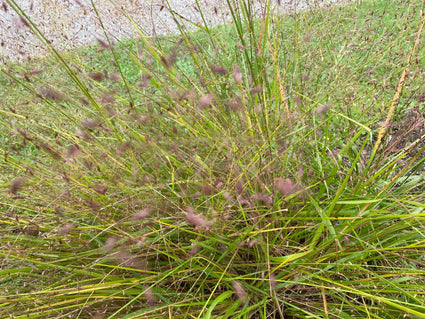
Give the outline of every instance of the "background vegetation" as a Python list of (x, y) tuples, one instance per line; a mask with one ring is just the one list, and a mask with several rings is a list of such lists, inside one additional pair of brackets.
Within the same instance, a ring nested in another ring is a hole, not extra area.
[[(424, 54), (422, 33), (424, 2), (417, 0), (371, 0), (274, 17), (272, 4), (268, 2), (261, 19), (255, 20), (250, 1), (229, 2), (234, 23), (211, 29), (206, 24), (190, 34), (182, 26), (180, 35), (159, 38), (141, 37), (115, 44), (105, 40), (96, 45), (71, 52), (53, 52), (50, 58), (3, 66), (0, 75), (0, 192), (0, 318), (240, 318), (425, 318), (424, 277), (425, 217), (423, 199), (423, 149)], [(19, 12), (29, 28), (47, 42), (13, 0), (7, 0), (8, 6)]]

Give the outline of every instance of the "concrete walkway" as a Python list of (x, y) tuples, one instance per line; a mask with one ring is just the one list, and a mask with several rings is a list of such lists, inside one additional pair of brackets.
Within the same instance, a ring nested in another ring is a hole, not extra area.
[[(16, 0), (23, 10), (53, 44), (58, 50), (66, 50), (96, 42), (96, 39), (106, 40), (99, 20), (96, 15), (90, 0)], [(168, 9), (166, 0), (115, 0), (93, 0), (106, 31), (114, 41), (139, 36), (128, 17), (131, 17), (144, 33), (148, 35), (154, 35), (177, 32), (176, 25)], [(0, 0), (0, 64), (9, 61), (23, 61), (33, 56), (41, 56), (47, 53), (42, 44), (38, 39), (8, 4), (6, 0)], [(196, 23), (202, 22), (196, 5), (197, 1), (210, 26), (212, 25), (231, 22), (231, 17), (227, 9), (227, 0), (168, 0), (173, 10), (185, 18)], [(333, 3), (351, 0), (273, 0), (272, 4), (277, 13), (297, 11), (322, 5), (329, 5)], [(264, 5), (265, 0), (251, 0), (255, 11), (259, 15)]]

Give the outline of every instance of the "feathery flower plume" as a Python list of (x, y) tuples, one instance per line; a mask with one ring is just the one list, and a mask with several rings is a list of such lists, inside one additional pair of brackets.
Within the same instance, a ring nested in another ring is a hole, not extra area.
[(236, 82), (237, 84), (238, 82), (238, 84), (242, 82), (242, 74), (240, 68), (237, 66), (236, 66), (232, 74), (232, 76)]
[(134, 221), (138, 221), (146, 218), (150, 216), (151, 215), (151, 211), (148, 207), (137, 212), (132, 216), (131, 220)]
[(22, 185), (27, 181), (25, 180), (27, 179), (19, 177), (21, 178), (17, 178), (11, 182), (10, 188), (9, 191), (12, 195), (16, 195), (18, 192), (22, 187)]
[(244, 304), (247, 302), (247, 294), (246, 292), (240, 283), (236, 281), (235, 280), (232, 284), (234, 290), (236, 295), (240, 301)]
[(188, 208), (186, 214), (186, 220), (191, 224), (197, 227), (206, 228), (210, 226), (211, 224), (205, 217), (199, 214), (194, 213), (194, 212), (193, 208)]
[(198, 103), (198, 106), (202, 109), (211, 105), (213, 101), (214, 97), (214, 95), (210, 93), (207, 94), (201, 97)]
[(285, 178), (277, 178), (274, 180), (276, 189), (283, 195), (286, 196), (288, 196), (298, 191), (299, 189), (299, 187), (288, 178), (284, 179)]

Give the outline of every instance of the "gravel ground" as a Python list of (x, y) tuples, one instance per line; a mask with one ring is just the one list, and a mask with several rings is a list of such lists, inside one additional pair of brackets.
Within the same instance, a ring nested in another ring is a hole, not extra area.
[[(53, 44), (58, 50), (65, 50), (94, 43), (98, 39), (105, 41), (105, 36), (90, 0), (16, 0), (23, 10)], [(133, 25), (123, 13), (124, 12), (148, 35), (156, 35), (176, 32), (177, 29), (169, 10), (165, 7), (166, 0), (148, 0), (144, 1), (132, 0), (109, 1), (105, 0), (93, 0), (96, 8), (107, 33), (114, 41), (139, 36)], [(41, 56), (47, 53), (40, 41), (6, 2), (0, 0), (0, 64), (9, 61), (24, 61), (30, 57)], [(209, 24), (213, 25), (232, 22), (227, 7), (226, 0), (198, 0), (199, 5), (204, 13)], [(273, 0), (272, 3), (278, 13), (302, 10), (320, 5), (328, 5), (338, 2), (347, 2), (351, 0)], [(196, 23), (200, 23), (200, 15), (195, 4), (197, 0), (169, 0), (169, 4), (175, 12), (187, 19)], [(261, 9), (264, 5), (264, 0), (251, 0), (257, 15), (261, 14)]]

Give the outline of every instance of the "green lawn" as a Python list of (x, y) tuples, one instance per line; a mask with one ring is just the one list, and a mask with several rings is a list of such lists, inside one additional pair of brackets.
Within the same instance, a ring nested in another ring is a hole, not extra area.
[(52, 57), (2, 66), (0, 81), (0, 318), (225, 318), (425, 318), (425, 219), (423, 195), (425, 64), (423, 1), (367, 0), (277, 17), (268, 12), (261, 20), (254, 20), (245, 1), (238, 8), (231, 0), (234, 24), (155, 39), (144, 36), (110, 46), (103, 44), (63, 53), (53, 50)]

